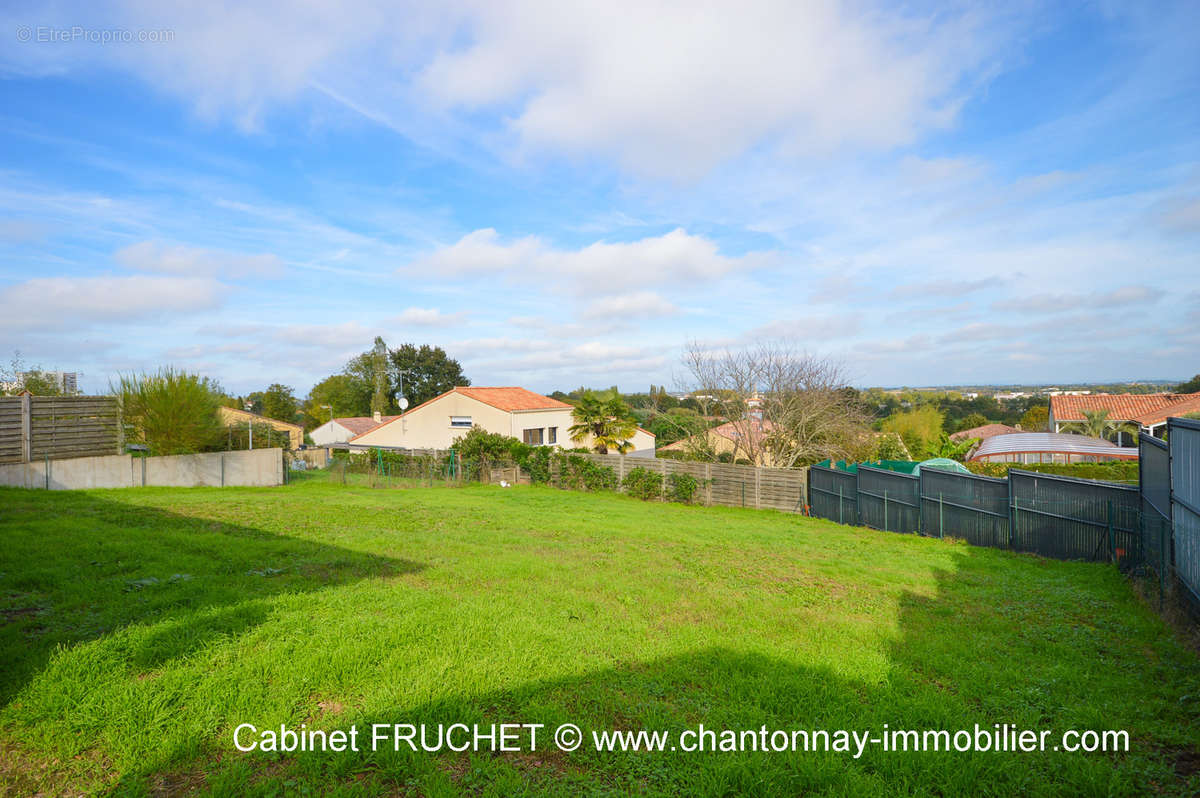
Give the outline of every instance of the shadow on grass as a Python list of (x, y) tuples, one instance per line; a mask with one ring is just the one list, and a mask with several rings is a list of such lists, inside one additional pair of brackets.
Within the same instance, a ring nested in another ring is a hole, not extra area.
[[(721, 646), (641, 662), (588, 670), (575, 677), (531, 681), (517, 688), (363, 713), (350, 706), (291, 722), (328, 730), (356, 726), (366, 748), (371, 724), (545, 723), (538, 751), (504, 754), (367, 750), (337, 754), (239, 754), (226, 730), (218, 740), (197, 741), (207, 753), (169, 752), (140, 772), (124, 773), (113, 794), (135, 794), (182, 785), (216, 794), (270, 794), (306, 790), (328, 794), (628, 794), (759, 795), (996, 794), (1192, 794), (1200, 779), (1178, 769), (1178, 761), (1199, 752), (1194, 712), (1183, 699), (1200, 688), (1191, 653), (1153, 638), (1160, 626), (1146, 613), (1128, 622), (1140, 608), (1121, 597), (1122, 585), (1096, 566), (1046, 566), (1036, 559), (966, 553), (956, 558), (957, 570), (937, 572), (935, 593), (900, 595), (897, 632), (889, 642), (876, 632), (862, 646), (881, 645), (886, 662), (882, 670), (855, 676), (856, 661), (841, 670), (816, 662)], [(898, 753), (871, 744), (864, 752), (710, 752), (602, 753), (592, 750), (591, 732), (609, 730), (748, 730), (800, 730), (971, 729), (1004, 722), (1031, 729), (1129, 729), (1135, 748), (1122, 754), (1026, 753)], [(560, 723), (578, 724), (585, 736), (584, 746), (571, 754), (556, 750), (549, 736)]]
[(160, 509), (126, 504), (97, 494), (0, 488), (0, 679), (0, 702), (6, 706), (42, 668), (58, 646), (76, 646), (136, 624), (157, 624), (154, 634), (141, 640), (129, 660), (147, 671), (198, 649), (216, 637), (241, 635), (264, 621), (268, 609), (261, 600), (281, 594), (313, 591), (369, 578), (416, 572), (422, 565), (288, 537), (248, 527), (174, 514)]

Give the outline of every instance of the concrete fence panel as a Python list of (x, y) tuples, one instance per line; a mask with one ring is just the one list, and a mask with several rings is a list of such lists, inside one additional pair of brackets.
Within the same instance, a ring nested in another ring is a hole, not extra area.
[(214, 486), (274, 486), (283, 484), (283, 450), (278, 448), (139, 458), (128, 455), (117, 455), (63, 459), (47, 459), (37, 462), (0, 465), (0, 485), (25, 488), (58, 490), (152, 486), (181, 487)]

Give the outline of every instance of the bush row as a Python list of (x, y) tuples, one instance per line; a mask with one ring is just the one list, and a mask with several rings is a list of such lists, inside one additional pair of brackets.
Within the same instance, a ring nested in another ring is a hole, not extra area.
[(983, 475), (1004, 478), (1011, 468), (1048, 474), (1098, 480), (1121, 482), (1138, 482), (1139, 466), (1138, 461), (1120, 461), (1104, 463), (1044, 464), (1024, 464), (974, 461), (966, 464), (968, 469), (974, 473)]

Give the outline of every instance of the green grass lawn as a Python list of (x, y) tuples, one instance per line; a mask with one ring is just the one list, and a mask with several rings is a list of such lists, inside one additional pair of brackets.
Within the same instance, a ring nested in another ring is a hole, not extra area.
[[(484, 487), (380, 490), (307, 481), (276, 489), (147, 489), (59, 493), (0, 488), (0, 793), (422, 794), (607, 793), (762, 794), (1195, 794), (1200, 788), (1200, 664), (1110, 566), (1044, 560), (955, 543), (848, 527), (774, 512), (641, 503), (623, 496)], [(1132, 739), (1129, 753), (897, 753), (870, 746), (860, 758), (838, 753), (596, 753), (587, 745), (575, 752), (266, 754), (235, 751), (231, 731), (242, 722), (338, 730), (375, 723), (575, 723), (583, 729), (851, 729), (957, 729), (1005, 722), (1029, 729), (1125, 729)]]

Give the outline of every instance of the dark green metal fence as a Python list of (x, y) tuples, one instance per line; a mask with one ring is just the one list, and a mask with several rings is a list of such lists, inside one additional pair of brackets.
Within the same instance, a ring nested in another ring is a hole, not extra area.
[(1017, 470), (1009, 470), (1011, 526), (1010, 545), (1012, 549), (1054, 558), (1117, 562), (1126, 565), (1141, 562), (1141, 501), (1137, 487)]
[(917, 476), (860, 465), (857, 472), (858, 503), (860, 523), (866, 526), (887, 531), (906, 533), (919, 533), (921, 529), (920, 481)]
[(923, 467), (920, 474), (921, 507), (924, 533), (941, 538), (947, 535), (964, 539), (974, 545), (1004, 548), (1008, 546), (1009, 517), (1008, 510), (1008, 480)]
[(1194, 608), (1200, 609), (1200, 421), (1172, 417), (1168, 422), (1167, 433), (1169, 445), (1170, 473), (1170, 508), (1173, 530), (1173, 564), (1176, 575), (1188, 592)]
[(857, 525), (859, 521), (857, 501), (858, 491), (856, 474), (821, 466), (813, 465), (809, 471), (809, 488), (808, 492), (811, 514), (841, 523)]
[(817, 517), (889, 531), (966, 539), (973, 544), (1036, 553), (1047, 557), (1117, 562), (1124, 567), (1142, 562), (1142, 501), (1137, 487), (1011, 469), (1007, 479), (996, 479), (931, 468), (922, 468), (919, 477), (859, 464), (857, 474), (815, 465), (810, 470), (811, 513)]
[(1169, 564), (1169, 533), (1171, 513), (1170, 480), (1170, 452), (1166, 442), (1149, 435), (1140, 435), (1139, 440), (1139, 488), (1143, 521), (1143, 552), (1147, 562), (1164, 574)]

